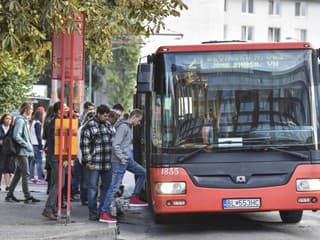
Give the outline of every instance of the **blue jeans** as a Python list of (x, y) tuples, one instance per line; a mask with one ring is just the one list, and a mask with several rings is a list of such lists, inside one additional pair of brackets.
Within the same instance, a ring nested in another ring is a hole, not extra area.
[(87, 169), (86, 166), (80, 164), (80, 198), (82, 203), (84, 203), (88, 201), (88, 171), (91, 171)]
[[(111, 170), (107, 171), (99, 170), (87, 170), (87, 174), (88, 194), (88, 207), (90, 212), (92, 213), (99, 214), (101, 211), (102, 203), (104, 202), (104, 198), (109, 188), (111, 182), (112, 174)], [(98, 185), (99, 181), (99, 177), (101, 178), (100, 195), (100, 203), (99, 210), (97, 206)]]
[(127, 163), (126, 164), (122, 164), (119, 162), (112, 162), (112, 179), (110, 187), (106, 193), (106, 196), (104, 197), (104, 201), (101, 208), (101, 212), (110, 212), (110, 207), (112, 203), (115, 194), (118, 190), (122, 181), (124, 175), (126, 171), (127, 170), (133, 173), (137, 178), (134, 190), (132, 195), (138, 195), (141, 191), (144, 185), (146, 176), (146, 172), (144, 168), (132, 159), (129, 159)]
[(35, 165), (37, 165), (37, 169), (38, 179), (44, 179), (44, 177), (42, 165), (42, 153), (39, 147), (39, 145), (33, 145), (34, 153), (34, 159), (33, 157), (29, 159), (29, 166), (30, 174), (30, 178), (34, 178), (34, 173)]
[(77, 161), (74, 161), (74, 165), (72, 166), (72, 170), (71, 187), (71, 195), (75, 195), (79, 190), (80, 182), (80, 169), (81, 167), (79, 161), (75, 160)]

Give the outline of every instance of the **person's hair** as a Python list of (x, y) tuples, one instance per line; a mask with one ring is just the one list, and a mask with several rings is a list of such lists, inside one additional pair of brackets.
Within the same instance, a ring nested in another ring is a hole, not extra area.
[(13, 117), (10, 113), (6, 113), (4, 114), (3, 114), (0, 120), (0, 124), (4, 124), (4, 121), (7, 116), (10, 116), (11, 118), (11, 124), (10, 125), (14, 124), (13, 123)]
[(25, 113), (25, 111), (31, 108), (32, 107), (31, 103), (27, 102), (24, 102), (20, 107), (19, 113), (21, 114), (21, 115)]
[(97, 107), (97, 112), (98, 114), (102, 114), (109, 113), (110, 112), (110, 108), (106, 105), (102, 104), (101, 105)]
[(83, 105), (84, 110), (85, 109), (87, 109), (91, 106), (94, 106), (94, 104), (88, 101), (86, 101)]
[(53, 110), (53, 105), (50, 105), (47, 110), (46, 115), (45, 113), (44, 123), (45, 123), (49, 120), (51, 120), (54, 115)]
[(133, 109), (130, 113), (129, 118), (133, 118), (131, 117), (136, 116), (138, 117), (143, 116), (143, 112), (139, 109)]
[(58, 112), (59, 111), (61, 102), (59, 101), (55, 103), (54, 102), (53, 109), (53, 113), (56, 115)]
[(112, 111), (110, 111), (108, 115), (109, 115), (109, 118), (113, 120), (117, 120), (119, 117), (119, 116), (116, 112)]
[(123, 106), (119, 103), (116, 104), (111, 108), (115, 110), (120, 110), (122, 113), (124, 110)]
[(34, 115), (33, 119), (36, 120), (40, 121), (42, 125), (43, 121), (43, 112), (39, 110), (35, 110), (37, 111), (34, 113)]
[(84, 117), (83, 121), (82, 121), (81, 125), (83, 125), (89, 121), (90, 119), (94, 117), (95, 113), (93, 112), (87, 112)]

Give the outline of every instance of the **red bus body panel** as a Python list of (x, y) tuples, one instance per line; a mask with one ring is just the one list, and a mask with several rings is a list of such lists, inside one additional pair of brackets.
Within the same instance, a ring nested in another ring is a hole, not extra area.
[[(208, 212), (237, 212), (262, 211), (285, 210), (316, 210), (320, 209), (320, 191), (308, 192), (296, 192), (296, 180), (302, 178), (311, 179), (320, 177), (320, 164), (299, 165), (293, 173), (288, 183), (286, 185), (258, 188), (240, 188), (236, 189), (206, 188), (196, 186), (183, 168), (175, 168), (175, 172), (180, 174), (170, 175), (163, 175), (162, 168), (150, 168), (152, 203), (155, 214), (177, 213)], [(237, 199), (250, 198), (261, 198), (261, 207), (258, 209), (223, 209), (222, 203), (223, 199), (228, 199), (231, 198)], [(186, 182), (186, 194), (176, 195), (159, 195), (155, 193), (155, 184), (158, 182), (177, 182), (182, 181)], [(315, 203), (298, 203), (297, 200), (300, 197), (315, 197), (319, 200)], [(167, 206), (167, 201), (172, 201), (175, 200), (183, 200), (187, 203), (183, 206)]]
[[(156, 214), (161, 214), (215, 212), (238, 212), (292, 210), (320, 210), (320, 191), (306, 192), (296, 192), (296, 179), (320, 179), (320, 164), (308, 164), (298, 165), (287, 183), (283, 185), (257, 188), (212, 188), (196, 186), (184, 168), (175, 166), (173, 171), (167, 171), (168, 168), (155, 167), (151, 167), (149, 171), (149, 181), (151, 192), (151, 201), (153, 209)], [(162, 46), (157, 49), (156, 54), (174, 53), (211, 52), (228, 51), (235, 51), (276, 50), (313, 49), (310, 43), (306, 42), (259, 43), (230, 43), (210, 43), (194, 45), (190, 45)], [(157, 194), (155, 191), (155, 185), (159, 182), (186, 182), (186, 194), (173, 195)], [(223, 199), (260, 199), (261, 208), (249, 209), (223, 209)], [(298, 198), (316, 198), (317, 202), (302, 203), (298, 203)], [(174, 201), (185, 201), (185, 205), (176, 206), (166, 203), (171, 203)]]
[(295, 49), (312, 49), (311, 43), (306, 42), (283, 42), (279, 43), (216, 43), (212, 44), (190, 45), (162, 46), (158, 48), (157, 53), (168, 53), (173, 52), (171, 53), (188, 52), (201, 52), (224, 51), (232, 51), (255, 50), (264, 50)]

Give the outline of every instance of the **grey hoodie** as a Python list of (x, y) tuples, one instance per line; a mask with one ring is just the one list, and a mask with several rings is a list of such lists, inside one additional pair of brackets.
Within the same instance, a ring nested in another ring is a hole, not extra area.
[(112, 155), (111, 160), (112, 162), (116, 162), (120, 161), (121, 163), (125, 163), (129, 160), (130, 156), (130, 151), (132, 148), (132, 131), (131, 127), (127, 121), (122, 119), (120, 119), (115, 125), (116, 131), (112, 143)]

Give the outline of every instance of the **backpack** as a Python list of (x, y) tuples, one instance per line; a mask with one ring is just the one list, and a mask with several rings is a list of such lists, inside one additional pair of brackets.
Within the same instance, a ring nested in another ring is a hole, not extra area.
[(4, 138), (3, 137), (2, 154), (3, 154), (7, 156), (14, 156), (18, 154), (20, 150), (20, 145), (14, 140), (13, 135), (14, 126), (12, 126), (8, 131)]

